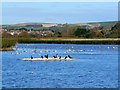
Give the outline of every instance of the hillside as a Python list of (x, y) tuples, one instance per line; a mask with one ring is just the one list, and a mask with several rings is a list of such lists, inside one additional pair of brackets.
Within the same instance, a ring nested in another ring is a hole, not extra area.
[(15, 35), (18, 35), (24, 31), (24, 33), (29, 34), (28, 36), (41, 37), (70, 37), (75, 38), (73, 37), (82, 38), (117, 38), (118, 36), (118, 32), (120, 28), (120, 23), (115, 21), (111, 22), (102, 22), (86, 23), (69, 24), (66, 23), (66, 24), (47, 23), (22, 23), (11, 25), (2, 25), (2, 27), (0, 31), (7, 31), (8, 34), (11, 34), (7, 36), (14, 35), (13, 32), (17, 34)]
[(117, 23), (117, 24), (112, 27), (111, 32), (110, 34), (115, 35), (119, 36), (117, 37), (120, 38), (120, 22)]

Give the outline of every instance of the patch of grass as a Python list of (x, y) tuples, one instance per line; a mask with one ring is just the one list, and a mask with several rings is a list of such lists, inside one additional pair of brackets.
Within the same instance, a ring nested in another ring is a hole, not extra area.
[(4, 38), (0, 39), (1, 42), (2, 40), (1, 48), (9, 48), (13, 46), (15, 46), (16, 42), (17, 44), (17, 39), (13, 38), (12, 39), (10, 38)]

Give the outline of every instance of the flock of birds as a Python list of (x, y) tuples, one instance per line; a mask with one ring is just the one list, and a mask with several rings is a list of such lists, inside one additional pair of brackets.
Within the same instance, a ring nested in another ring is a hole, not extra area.
[[(52, 57), (55, 59), (57, 58), (61, 59), (61, 56), (57, 56), (59, 55), (57, 53), (56, 55)], [(45, 58), (48, 59), (49, 58), (48, 54), (40, 57), (43, 59)], [(66, 59), (68, 58), (71, 59), (73, 58), (69, 55), (68, 55), (63, 58)], [(33, 59), (33, 56), (31, 56), (31, 59)]]
[[(36, 56), (39, 57), (42, 59), (47, 59), (51, 58), (56, 59), (72, 59), (73, 57), (67, 53), (71, 52), (73, 51), (69, 48), (66, 48), (64, 52), (64, 53), (68, 54), (63, 56), (57, 54), (61, 53), (57, 50), (51, 50), (50, 48), (50, 50), (45, 47), (41, 49), (39, 48), (33, 47), (35, 48), (30, 49), (32, 48), (27, 46), (29, 45), (24, 46), (26, 47), (20, 47), (16, 46), (14, 47), (14, 51), (11, 52), (11, 54), (16, 55), (28, 54), (32, 57), (29, 58), (33, 59), (37, 57), (34, 56), (38, 55)], [(54, 56), (50, 56), (53, 54), (56, 54)], [(49, 52), (50, 55), (48, 55)], [(71, 48), (73, 48), (72, 46)]]
[[(50, 48), (50, 50), (44, 47), (44, 49), (37, 48), (35, 47), (31, 49), (27, 44), (25, 47), (19, 47), (17, 46), (14, 48), (15, 52), (11, 52), (11, 54), (17, 55), (18, 54), (26, 54), (24, 53), (28, 54), (27, 53), (32, 55), (30, 55), (32, 60), (33, 57), (34, 59), (33, 55), (34, 53), (34, 55), (39, 54), (42, 59), (48, 58), (47, 59), (52, 55), (48, 56), (48, 54), (46, 55), (40, 55), (43, 54), (49, 53), (52, 54), (56, 54), (56, 55), (51, 57), (56, 58), (57, 58), (61, 59), (62, 57), (63, 56), (58, 56), (58, 53), (63, 53), (63, 52), (68, 55), (64, 56), (64, 59), (71, 58), (69, 59), (73, 58), (68, 54), (71, 53), (77, 53), (86, 54), (86, 53), (90, 54), (94, 54), (95, 49), (94, 48), (86, 49), (88, 50), (82, 49), (78, 48), (80, 49), (78, 49), (74, 47), (73, 46), (68, 48), (67, 46), (65, 49), (64, 48), (62, 52), (57, 50), (51, 50)], [(112, 46), (108, 46), (106, 47), (101, 47), (103, 48), (99, 47), (98, 46), (97, 50), (102, 51), (106, 50), (106, 49), (110, 50), (111, 49), (113, 51), (119, 47), (114, 46), (110, 47)], [(63, 47), (59, 47), (60, 49)]]

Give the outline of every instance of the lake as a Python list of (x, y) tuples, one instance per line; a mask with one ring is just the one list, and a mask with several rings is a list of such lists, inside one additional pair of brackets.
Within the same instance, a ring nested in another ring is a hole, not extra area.
[[(16, 50), (12, 51), (3, 51), (2, 54), (2, 72), (3, 70), (2, 77), (2, 87), (7, 88), (117, 88), (118, 86), (118, 45), (103, 45), (75, 44), (17, 44), (15, 47)], [(72, 56), (72, 57), (76, 59), (72, 61), (29, 61), (17, 60), (20, 58), (38, 57), (46, 55), (47, 53), (51, 58), (54, 55), (58, 54), (58, 56), (64, 57), (68, 55)]]

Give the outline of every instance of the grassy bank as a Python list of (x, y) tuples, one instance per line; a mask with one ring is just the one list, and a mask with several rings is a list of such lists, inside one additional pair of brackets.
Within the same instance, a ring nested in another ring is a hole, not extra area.
[(20, 39), (19, 38), (18, 43), (42, 43), (55, 44), (119, 44), (119, 40), (117, 39), (77, 39), (79, 38), (75, 39), (70, 38), (72, 39), (69, 38), (67, 39), (62, 38), (64, 39), (59, 38), (53, 39), (39, 39), (34, 38), (30, 39)]
[(0, 48), (0, 51), (12, 51), (14, 49), (11, 47), (7, 48)]
[(119, 40), (120, 42), (120, 40), (116, 39), (110, 39), (112, 38), (104, 39), (85, 39), (71, 38), (65, 38), (67, 39), (63, 38), (38, 38), (40, 39), (36, 38), (2, 38), (0, 39), (2, 42), (0, 50), (5, 50), (3, 51), (12, 50), (12, 47), (15, 46), (16, 43), (41, 43), (56, 44), (116, 44), (116, 45), (120, 44)]
[(12, 50), (13, 46), (16, 46), (14, 45), (18, 42), (17, 39), (13, 38), (1, 38), (0, 41), (1, 42), (0, 46), (0, 50), (4, 51), (8, 51)]

